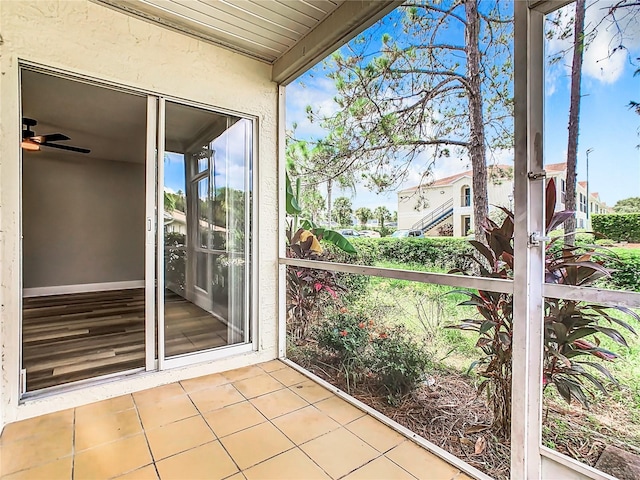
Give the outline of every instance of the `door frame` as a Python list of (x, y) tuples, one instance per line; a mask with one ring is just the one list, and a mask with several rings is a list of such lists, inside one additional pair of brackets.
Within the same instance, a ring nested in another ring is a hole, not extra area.
[[(19, 188), (19, 278), (18, 301), (19, 307), (16, 373), (19, 379), (15, 384), (19, 404), (111, 380), (145, 372), (154, 372), (222, 359), (230, 356), (259, 350), (259, 311), (255, 301), (250, 301), (258, 291), (258, 251), (256, 241), (247, 250), (251, 263), (245, 274), (247, 278), (245, 300), (246, 311), (244, 322), (247, 327), (248, 341), (237, 345), (231, 345), (166, 359), (164, 355), (164, 295), (158, 295), (164, 288), (164, 277), (155, 273), (164, 271), (164, 256), (159, 250), (163, 245), (163, 218), (164, 212), (163, 189), (159, 188), (159, 180), (163, 178), (163, 164), (165, 133), (165, 100), (184, 105), (191, 106), (220, 114), (233, 116), (250, 121), (252, 126), (250, 170), (246, 172), (250, 178), (251, 206), (245, 212), (247, 225), (254, 239), (258, 228), (258, 117), (256, 116), (128, 85), (66, 70), (19, 58), (17, 70), (19, 99), (22, 91), (21, 72), (26, 70), (135, 95), (147, 97), (147, 118), (145, 162), (145, 288), (145, 359), (143, 367), (109, 374), (29, 392), (22, 386), (23, 370), (23, 265), (24, 251), (22, 241), (22, 187)], [(22, 111), (22, 102), (18, 101), (16, 122), (21, 125)], [(22, 183), (22, 153), (20, 150), (19, 165), (20, 186)]]

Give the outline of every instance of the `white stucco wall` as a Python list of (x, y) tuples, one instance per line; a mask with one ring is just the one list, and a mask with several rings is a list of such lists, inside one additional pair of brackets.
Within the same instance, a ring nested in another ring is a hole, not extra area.
[[(432, 210), (438, 207), (450, 199), (452, 194), (451, 186), (437, 187), (430, 187), (424, 186), (420, 195), (418, 192), (398, 192), (398, 229), (410, 229), (415, 223), (419, 221)], [(421, 195), (426, 200), (426, 208), (419, 210), (415, 208)]]
[[(0, 382), (0, 426), (12, 421), (180, 379), (266, 360), (276, 356), (277, 326), (277, 86), (270, 80), (271, 66), (85, 0), (64, 1), (0, 1), (0, 94), (2, 101), (0, 113), (0, 225), (2, 253), (0, 259), (2, 312), (0, 333), (2, 378)], [(172, 97), (190, 100), (256, 117), (258, 128), (257, 151), (255, 157), (257, 179), (257, 231), (252, 237), (259, 238), (258, 255), (259, 286), (255, 291), (260, 323), (258, 341), (259, 351), (194, 367), (155, 373), (124, 381), (106, 384), (18, 405), (20, 289), (20, 137), (19, 83), (18, 64), (20, 60)]]

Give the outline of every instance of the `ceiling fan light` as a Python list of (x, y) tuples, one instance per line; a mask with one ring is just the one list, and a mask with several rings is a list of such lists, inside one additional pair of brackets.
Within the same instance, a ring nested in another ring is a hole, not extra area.
[(24, 150), (33, 151), (39, 151), (40, 149), (40, 145), (32, 141), (28, 140), (25, 140), (21, 141), (21, 146)]

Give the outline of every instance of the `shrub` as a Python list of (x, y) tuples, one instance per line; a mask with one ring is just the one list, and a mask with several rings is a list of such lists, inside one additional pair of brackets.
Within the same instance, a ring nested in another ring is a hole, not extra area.
[(620, 252), (618, 249), (618, 258), (608, 258), (605, 262), (605, 266), (612, 270), (611, 276), (603, 280), (601, 287), (608, 288), (635, 291), (640, 291), (640, 251), (631, 250)]
[(341, 362), (351, 364), (361, 362), (366, 348), (369, 342), (370, 328), (369, 321), (361, 315), (348, 313), (344, 310), (336, 314), (330, 316), (319, 326), (317, 339), (319, 347), (326, 349), (337, 355)]
[(429, 364), (429, 356), (424, 346), (413, 339), (410, 333), (402, 326), (397, 326), (387, 332), (382, 332), (375, 336), (372, 345), (370, 368), (387, 391), (389, 395), (390, 402), (394, 402), (397, 397), (404, 395), (415, 389), (425, 377), (425, 370)]
[(592, 215), (592, 222), (593, 230), (607, 237), (616, 241), (640, 242), (640, 213), (630, 213), (628, 214), (596, 214)]
[(472, 253), (472, 248), (465, 239), (446, 237), (429, 237), (425, 238), (406, 238), (400, 239), (390, 238), (379, 239), (377, 243), (379, 250), (379, 260), (401, 263), (418, 263), (426, 266), (447, 269), (457, 268), (462, 269), (468, 269), (471, 265), (471, 261), (464, 255)]
[[(349, 254), (331, 244), (322, 244), (328, 253), (327, 260), (339, 263), (355, 264), (368, 266), (374, 265), (379, 254), (376, 242), (379, 239), (361, 238), (354, 238), (351, 242), (357, 250), (357, 254)], [(343, 273), (337, 273), (336, 277), (338, 281), (344, 288), (344, 299), (345, 303), (350, 303), (357, 300), (366, 292), (370, 282), (370, 277), (366, 275), (359, 275)]]
[[(616, 309), (639, 321), (640, 316), (626, 307), (610, 307), (570, 300), (546, 298), (544, 302), (544, 342), (543, 375), (544, 388), (553, 385), (561, 396), (569, 403), (574, 399), (588, 407), (587, 393), (593, 395), (594, 388), (607, 395), (606, 381), (616, 382), (611, 374), (598, 360), (612, 361), (617, 355), (600, 347), (600, 334), (627, 348), (627, 342), (616, 327), (622, 327), (635, 334), (632, 327), (612, 314)], [(513, 322), (522, 320), (513, 317), (513, 295), (483, 291), (467, 292), (469, 299), (460, 305), (475, 305), (481, 316), (451, 327), (478, 332), (477, 346), (484, 354), (475, 364), (479, 366), (478, 373), (485, 379), (478, 388), (487, 390), (494, 417), (493, 429), (499, 437), (508, 438), (510, 430)], [(604, 260), (594, 249), (564, 246), (560, 251), (552, 248), (554, 243), (561, 243), (561, 238), (556, 237), (546, 251), (545, 266), (545, 280), (550, 283), (577, 286), (589, 286), (599, 279), (609, 276), (609, 271), (603, 266)], [(487, 245), (475, 241), (471, 241), (483, 261), (477, 260), (482, 276), (496, 278), (513, 278), (513, 214), (509, 212), (501, 227), (488, 219), (485, 228)], [(553, 213), (552, 208), (547, 214), (545, 231), (551, 231), (574, 213), (567, 211)], [(555, 205), (555, 184), (552, 178), (548, 183), (546, 193), (546, 205)]]

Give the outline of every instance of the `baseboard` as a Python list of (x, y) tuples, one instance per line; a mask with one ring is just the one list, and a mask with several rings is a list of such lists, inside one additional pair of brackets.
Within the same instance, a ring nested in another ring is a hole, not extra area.
[(145, 284), (145, 280), (137, 280), (133, 281), (112, 282), (98, 283), (53, 286), (26, 288), (23, 289), (23, 297), (32, 297), (78, 293), (115, 290), (125, 289), (144, 288)]

